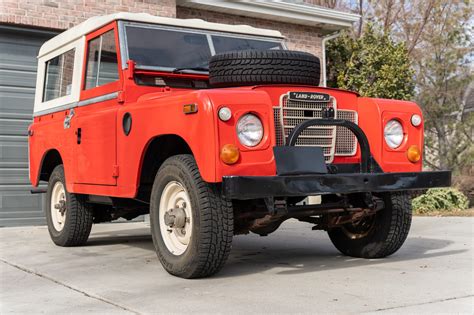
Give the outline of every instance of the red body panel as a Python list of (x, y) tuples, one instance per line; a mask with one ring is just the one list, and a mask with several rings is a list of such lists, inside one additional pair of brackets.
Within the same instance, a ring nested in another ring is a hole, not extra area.
[[(178, 135), (189, 145), (195, 158), (203, 179), (208, 182), (220, 182), (225, 175), (276, 175), (276, 168), (272, 149), (276, 142), (273, 112), (273, 107), (279, 104), (281, 95), (290, 91), (324, 92), (336, 97), (338, 109), (350, 109), (358, 112), (359, 124), (368, 137), (374, 158), (385, 172), (421, 171), (421, 161), (413, 164), (407, 160), (406, 151), (410, 145), (423, 146), (423, 125), (414, 128), (409, 121), (413, 114), (422, 114), (419, 108), (415, 103), (392, 100), (362, 98), (351, 92), (307, 86), (264, 86), (195, 90), (160, 87), (138, 86), (133, 79), (132, 66), (122, 72), (121, 61), (119, 56), (119, 81), (81, 92), (81, 101), (117, 92), (117, 98), (77, 107), (70, 128), (64, 128), (63, 123), (70, 110), (62, 111), (35, 118), (30, 130), (30, 178), (33, 185), (38, 185), (42, 162), (49, 150), (57, 150), (61, 156), (65, 168), (67, 188), (70, 192), (131, 198), (136, 196), (145, 152), (153, 139), (162, 135)], [(259, 116), (264, 126), (264, 137), (261, 143), (253, 148), (246, 148), (239, 143), (235, 129), (238, 117), (250, 112)], [(383, 136), (383, 127), (387, 121), (394, 118), (402, 123), (406, 133), (404, 143), (394, 151), (385, 144)], [(241, 154), (238, 162), (233, 165), (224, 164), (219, 157), (220, 147), (228, 143), (238, 145)], [(217, 119), (217, 112), (221, 106), (228, 106), (234, 115), (228, 122)], [(358, 163), (360, 159), (359, 148), (354, 156), (346, 157), (336, 156), (333, 163)], [(128, 136), (122, 131), (122, 119), (127, 112), (132, 116), (132, 130)], [(115, 29), (117, 24), (113, 23), (87, 36), (89, 40), (111, 29)], [(198, 112), (193, 114), (185, 114), (182, 106), (186, 104), (197, 104)], [(201, 79), (207, 76), (147, 72), (154, 75), (167, 75)], [(77, 132), (81, 128), (81, 140), (79, 145)]]
[[(74, 170), (87, 170), (74, 172), (74, 183), (102, 185), (116, 185), (116, 177), (114, 177), (114, 166), (117, 165), (117, 155), (116, 151), (117, 147), (117, 112), (118, 106), (116, 100), (109, 100), (88, 106), (78, 107), (75, 111), (76, 117), (72, 119), (71, 128), (74, 128), (76, 141), (73, 145), (73, 151), (72, 149)], [(77, 143), (77, 137), (78, 127), (81, 131), (81, 144)]]

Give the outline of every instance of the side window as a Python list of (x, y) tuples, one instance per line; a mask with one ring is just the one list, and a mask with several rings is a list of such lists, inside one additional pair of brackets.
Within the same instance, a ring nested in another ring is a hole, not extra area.
[(51, 100), (71, 94), (74, 63), (75, 49), (72, 49), (46, 62), (45, 81), (43, 96), (43, 102)]
[(89, 47), (88, 49), (85, 84), (84, 88), (89, 89), (119, 80), (118, 69), (118, 62), (115, 44), (114, 31), (111, 30), (94, 39), (89, 42)]

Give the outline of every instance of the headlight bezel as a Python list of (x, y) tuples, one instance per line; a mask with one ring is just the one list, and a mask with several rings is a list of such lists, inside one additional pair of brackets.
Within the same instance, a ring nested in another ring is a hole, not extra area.
[[(235, 126), (236, 134), (239, 144), (247, 148), (254, 148), (261, 144), (264, 138), (265, 131), (263, 122), (261, 117), (257, 113), (253, 112), (248, 112), (243, 114), (239, 117)], [(245, 126), (244, 123), (250, 124), (251, 121), (256, 122), (260, 126), (256, 126), (260, 129), (256, 131), (254, 130), (241, 130)], [(248, 136), (248, 133), (252, 132), (257, 132), (257, 135)], [(247, 136), (244, 135), (247, 131)]]
[(383, 135), (385, 143), (390, 149), (395, 150), (399, 149), (403, 145), (405, 138), (405, 130), (403, 124), (400, 119), (392, 118), (385, 123), (383, 131)]

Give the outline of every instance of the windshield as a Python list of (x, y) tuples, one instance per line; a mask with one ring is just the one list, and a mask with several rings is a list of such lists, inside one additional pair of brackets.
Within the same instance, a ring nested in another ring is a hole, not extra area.
[(126, 41), (128, 49), (128, 59), (133, 60), (139, 68), (159, 68), (163, 70), (184, 69), (198, 69), (200, 68), (207, 69), (210, 57), (215, 53), (219, 53), (233, 50), (256, 49), (260, 50), (275, 49), (283, 49), (281, 42), (277, 39), (267, 39), (251, 38), (244, 36), (216, 34), (206, 33), (202, 31), (198, 33), (192, 31), (167, 29), (149, 26), (125, 25), (125, 29)]

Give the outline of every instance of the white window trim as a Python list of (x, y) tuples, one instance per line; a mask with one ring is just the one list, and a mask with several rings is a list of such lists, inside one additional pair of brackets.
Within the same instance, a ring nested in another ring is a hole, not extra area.
[[(44, 55), (38, 59), (38, 65), (36, 85), (34, 108), (34, 114), (42, 112), (52, 112), (56, 110), (65, 110), (66, 105), (71, 104), (69, 108), (74, 107), (73, 104), (79, 102), (83, 64), (85, 37), (83, 37), (62, 47), (51, 53)], [(46, 70), (46, 62), (72, 49), (75, 49), (72, 84), (70, 94), (44, 102), (43, 99)]]

